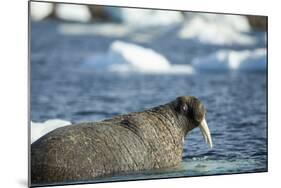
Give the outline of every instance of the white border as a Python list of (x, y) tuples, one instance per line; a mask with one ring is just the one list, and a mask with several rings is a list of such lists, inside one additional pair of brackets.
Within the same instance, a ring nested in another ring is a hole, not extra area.
[[(67, 186), (70, 187), (104, 187), (113, 186), (117, 188), (153, 186), (176, 187), (174, 186), (191, 187), (262, 187), (270, 187), (271, 185), (280, 184), (278, 180), (280, 177), (280, 137), (279, 135), (281, 124), (279, 120), (281, 91), (280, 93), (280, 56), (281, 52), (280, 43), (281, 43), (280, 36), (281, 32), (280, 27), (280, 6), (277, 1), (253, 0), (184, 0), (165, 1), (139, 0), (134, 1), (128, 0), (83, 0), (83, 3), (89, 3), (109, 5), (121, 5), (126, 6), (186, 10), (248, 14), (269, 15), (269, 21), (269, 110), (269, 172), (265, 173), (204, 177), (138, 181), (84, 185)], [(0, 144), (1, 152), (0, 157), (1, 165), (0, 167), (1, 187), (27, 187), (27, 181), (27, 90), (27, 56), (28, 52), (27, 45), (27, 0), (11, 0), (2, 2), (0, 13), (1, 28), (0, 39), (1, 48), (0, 75), (1, 97), (0, 95), (1, 119)], [(68, 2), (82, 2), (82, 0), (64, 0)]]

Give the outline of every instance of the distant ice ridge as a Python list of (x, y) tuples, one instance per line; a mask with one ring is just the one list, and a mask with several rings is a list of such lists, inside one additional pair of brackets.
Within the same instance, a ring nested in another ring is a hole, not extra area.
[(35, 142), (37, 140), (41, 137), (55, 129), (61, 127), (68, 125), (71, 125), (71, 122), (59, 119), (51, 119), (44, 122), (32, 122), (31, 120), (31, 143)]
[(183, 21), (183, 17), (181, 13), (180, 12), (163, 10), (158, 10), (138, 9), (126, 8), (118, 9), (114, 7), (106, 7), (105, 9), (110, 16), (117, 21), (120, 21), (126, 24), (136, 27), (147, 27), (160, 26), (164, 26), (176, 24), (180, 23)]
[(89, 22), (91, 19), (91, 14), (87, 6), (85, 5), (81, 5), (63, 4), (58, 4), (56, 8), (56, 13), (57, 17), (63, 20), (71, 21), (84, 22)]
[(221, 50), (206, 56), (197, 58), (192, 61), (192, 65), (196, 70), (211, 71), (226, 71), (231, 70), (254, 71), (261, 71), (266, 70), (267, 64), (267, 53), (265, 48), (258, 48), (260, 49), (250, 50), (237, 51), (231, 50)]
[(88, 67), (91, 66), (97, 70), (106, 70), (114, 72), (124, 73), (129, 72), (135, 72), (147, 74), (192, 74), (193, 70), (191, 66), (187, 65), (172, 65), (164, 56), (157, 52), (152, 49), (147, 48), (131, 43), (124, 42), (120, 41), (114, 41), (111, 45), (107, 53), (103, 54), (99, 54), (90, 58), (86, 60), (84, 65)]
[[(120, 60), (125, 62), (129, 64), (137, 70), (146, 71), (164, 71), (169, 69), (170, 68), (170, 64), (168, 60), (165, 57), (151, 49), (142, 47), (131, 43), (127, 43), (119, 41), (114, 41), (110, 47), (110, 52), (114, 55)], [(110, 69), (115, 69), (119, 67), (114, 66)]]
[(31, 19), (37, 21), (43, 20), (49, 16), (54, 12), (56, 16), (60, 19), (68, 21), (85, 22), (87, 22), (91, 20), (91, 14), (87, 6), (86, 5), (82, 5), (62, 4), (56, 4), (56, 6), (53, 5), (55, 4), (43, 2), (31, 2)]
[(156, 74), (191, 74), (202, 71), (227, 71), (231, 70), (252, 71), (262, 71), (266, 70), (267, 64), (267, 53), (265, 48), (261, 48), (252, 50), (234, 51), (236, 50), (218, 50), (218, 51), (205, 56), (201, 56), (193, 59), (190, 65), (171, 64), (163, 55), (157, 52), (152, 49), (143, 47), (135, 44), (120, 41), (116, 41), (111, 44), (107, 53), (101, 54), (96, 54), (95, 56), (88, 58), (82, 65), (88, 69), (99, 71), (107, 71), (121, 73), (127, 73)]
[(32, 20), (37, 21), (41, 20), (47, 17), (51, 14), (54, 7), (52, 3), (38, 2), (30, 2), (30, 12)]
[(179, 32), (179, 37), (186, 39), (196, 39), (203, 43), (222, 45), (231, 45), (235, 44), (242, 45), (253, 45), (257, 42), (255, 38), (246, 34), (248, 32), (250, 32), (251, 28), (247, 19), (245, 16), (233, 15), (226, 15), (216, 14), (202, 13), (198, 14), (192, 13), (186, 13), (187, 18), (182, 28)]
[(133, 28), (129, 27), (127, 27), (118, 23), (101, 23), (103, 24), (97, 23), (93, 24), (75, 23), (76, 24), (70, 23), (65, 23), (59, 25), (58, 29), (60, 33), (68, 35), (96, 35), (108, 37), (119, 37), (128, 36), (133, 30)]

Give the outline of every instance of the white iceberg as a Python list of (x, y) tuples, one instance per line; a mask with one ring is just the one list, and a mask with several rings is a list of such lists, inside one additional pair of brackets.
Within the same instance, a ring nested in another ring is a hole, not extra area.
[(180, 29), (178, 34), (180, 38), (185, 39), (196, 39), (202, 43), (222, 45), (231, 45), (235, 44), (244, 45), (252, 45), (257, 43), (255, 38), (246, 34), (246, 32), (250, 32), (251, 30), (250, 24), (245, 16), (233, 15), (227, 15), (204, 13), (187, 13), (186, 16), (187, 18), (181, 29)]
[(161, 54), (152, 49), (143, 47), (136, 44), (119, 41), (115, 41), (111, 44), (107, 53), (103, 54), (98, 54), (94, 56), (89, 58), (85, 60), (84, 66), (88, 67), (92, 67), (97, 70), (104, 70), (121, 73), (134, 72), (146, 74), (192, 74), (193, 70), (191, 66), (187, 65), (173, 65)]
[(164, 26), (176, 24), (181, 23), (183, 20), (183, 16), (179, 11), (157, 10), (142, 9), (128, 8), (123, 8), (121, 9), (113, 7), (106, 7), (105, 9), (108, 14), (114, 19), (116, 20), (135, 27), (145, 27), (160, 26)]
[(56, 16), (61, 19), (64, 20), (69, 21), (86, 22), (90, 21), (91, 19), (91, 15), (90, 11), (86, 5), (81, 5), (63, 4), (58, 4), (56, 7)]
[(51, 119), (44, 122), (32, 122), (31, 120), (31, 143), (35, 142), (37, 140), (46, 134), (55, 129), (61, 127), (68, 125), (71, 125), (71, 122), (59, 119)]
[(35, 21), (38, 21), (42, 20), (47, 17), (52, 13), (54, 7), (52, 3), (40, 2), (30, 2), (30, 11), (31, 19)]
[(165, 57), (151, 49), (142, 47), (134, 44), (122, 42), (120, 41), (116, 41), (111, 44), (110, 48), (110, 52), (112, 52), (116, 57), (119, 56), (119, 59), (123, 59), (121, 60), (128, 63), (132, 66), (137, 70), (148, 71), (164, 71), (169, 69), (170, 68), (170, 64), (168, 60)]
[(96, 54), (86, 59), (82, 65), (86, 70), (103, 71), (122, 73), (130, 73), (153, 74), (191, 74), (202, 71), (227, 71), (231, 70), (254, 71), (262, 71), (266, 70), (267, 64), (267, 52), (266, 48), (261, 48), (250, 50), (243, 50), (239, 51), (233, 50), (219, 50), (211, 54), (194, 58), (190, 64), (171, 64), (166, 57), (152, 49), (143, 47), (139, 45), (131, 43), (119, 41), (114, 41), (110, 46), (107, 53)]
[(267, 64), (267, 52), (265, 48), (258, 48), (260, 49), (248, 50), (239, 51), (229, 50), (220, 50), (216, 52), (209, 55), (203, 57), (199, 57), (195, 58), (192, 62), (192, 66), (197, 70), (210, 71), (227, 71), (231, 70), (254, 71), (262, 71), (266, 70)]

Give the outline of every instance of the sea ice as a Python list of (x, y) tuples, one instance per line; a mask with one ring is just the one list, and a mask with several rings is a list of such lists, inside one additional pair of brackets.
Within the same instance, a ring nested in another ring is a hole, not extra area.
[(53, 130), (57, 128), (62, 127), (67, 125), (71, 125), (71, 122), (59, 119), (51, 119), (44, 122), (32, 122), (31, 120), (31, 143), (35, 142), (37, 140), (41, 137)]

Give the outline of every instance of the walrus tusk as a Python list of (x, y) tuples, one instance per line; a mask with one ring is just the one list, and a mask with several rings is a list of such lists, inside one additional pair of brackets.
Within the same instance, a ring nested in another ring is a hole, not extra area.
[(211, 135), (209, 130), (205, 117), (201, 122), (199, 126), (199, 127), (204, 138), (206, 143), (208, 144), (211, 149), (213, 147)]

